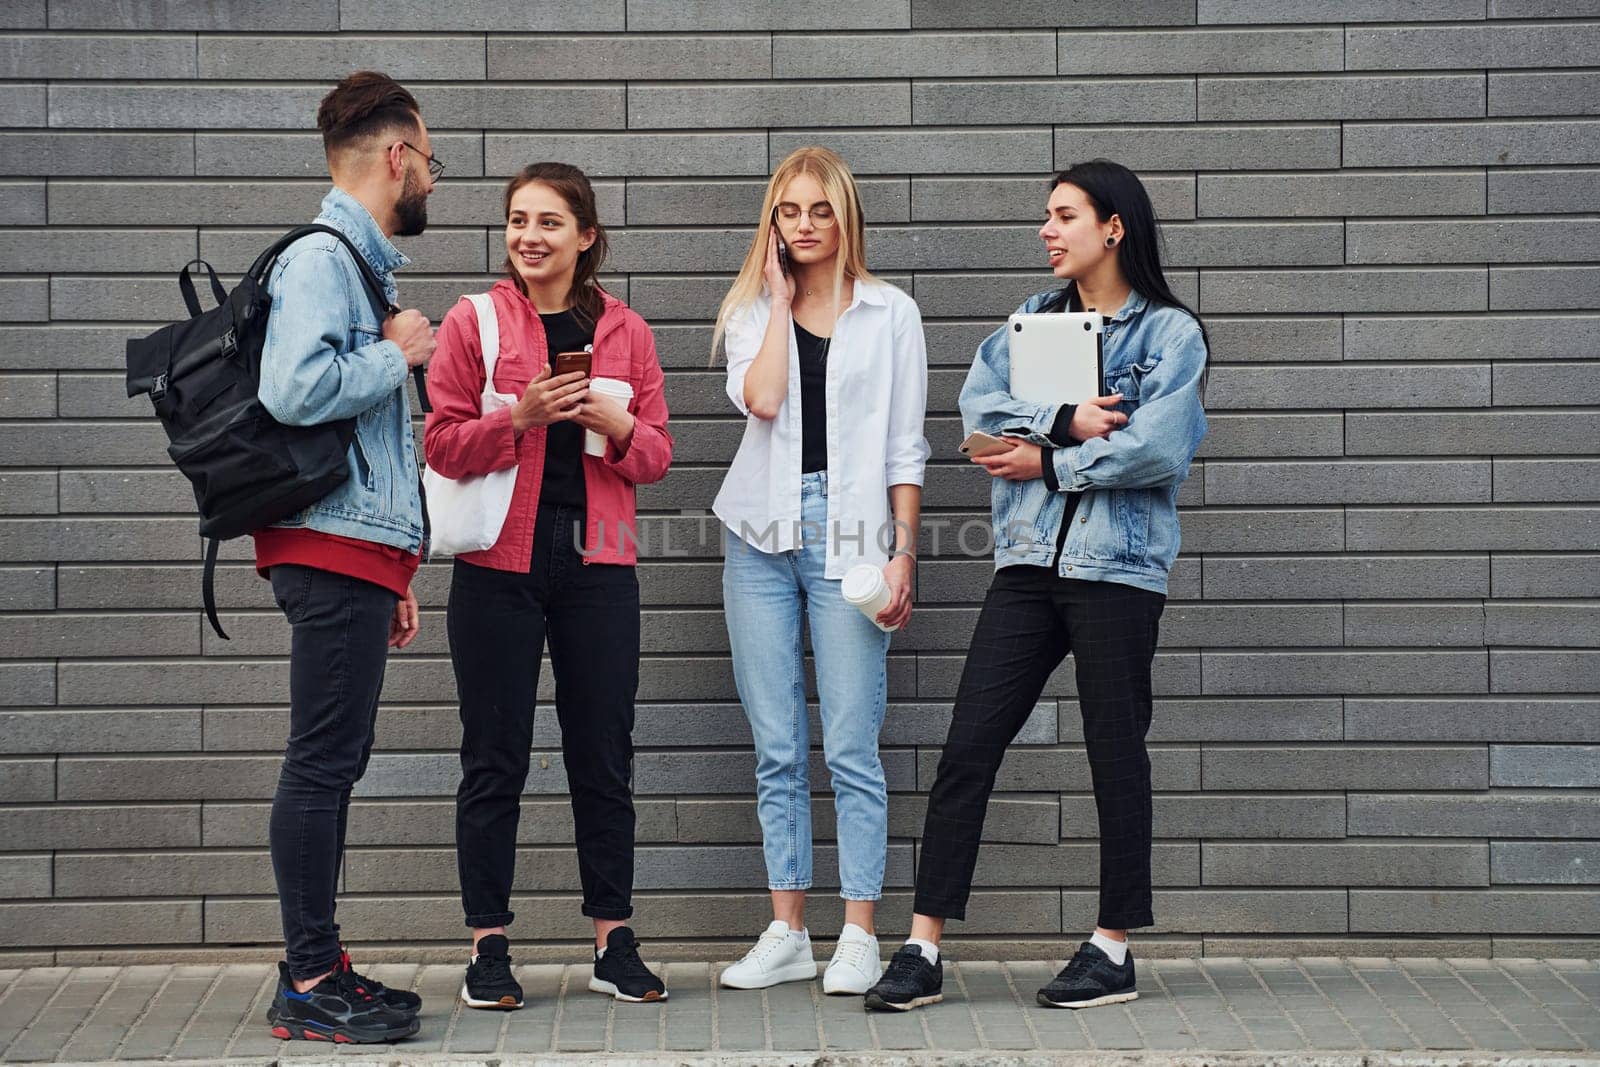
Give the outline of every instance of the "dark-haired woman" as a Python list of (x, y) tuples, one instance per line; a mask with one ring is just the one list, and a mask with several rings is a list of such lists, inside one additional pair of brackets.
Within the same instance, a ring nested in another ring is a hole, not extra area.
[(971, 642), (928, 810), (921, 844), (911, 935), (865, 1000), (869, 1008), (906, 1010), (942, 999), (938, 944), (947, 918), (964, 919), (987, 803), (1006, 749), (1030, 715), (1050, 674), (1072, 652), (1100, 832), (1100, 902), (1096, 930), (1037, 999), (1046, 1006), (1080, 1008), (1132, 1000), (1137, 994), (1127, 930), (1153, 924), (1151, 889), (1152, 795), (1145, 739), (1152, 711), (1151, 667), (1170, 569), (1180, 544), (1176, 497), (1207, 426), (1201, 402), (1208, 349), (1199, 319), (1170, 291), (1160, 267), (1157, 226), (1147, 193), (1132, 171), (1100, 159), (1063, 171), (1053, 181), (1041, 237), (1060, 287), (1031, 297), (1019, 310), (1024, 313), (1093, 310), (1105, 315), (1104, 366), (1107, 395), (1079, 405), (1036, 405), (1010, 395), (1008, 332), (998, 329), (981, 344), (959, 399), (965, 428), (1010, 439), (1010, 450), (977, 460), (991, 474), (997, 569)]
[[(548, 638), (574, 822), (584, 914), (594, 921), (596, 951), (590, 989), (632, 1002), (666, 999), (665, 985), (642, 963), (631, 928), (635, 817), (631, 796), (631, 745), (640, 645), (640, 601), (636, 577), (635, 486), (662, 479), (673, 456), (661, 372), (651, 330), (641, 317), (597, 285), (606, 245), (591, 185), (581, 170), (565, 164), (540, 162), (514, 175), (505, 192), (507, 277), (490, 290), (499, 338), (493, 391), (520, 397), (516, 403), (484, 413), (485, 362), (474, 305), (463, 298), (442, 322), (429, 384), (434, 410), (427, 419), (424, 449), (429, 466), (446, 478), (465, 479), (515, 467), (515, 487), (504, 527), (492, 547), (456, 557), (446, 621), (463, 725), (456, 823), (458, 866), (467, 925), (473, 929), (473, 950), (461, 996), (471, 1008), (512, 1009), (522, 1006), (522, 991), (511, 972), (508, 940), (520, 799), (528, 771), (540, 657)], [(590, 375), (627, 382), (634, 397), (625, 403), (590, 389), (582, 371), (551, 376), (554, 354), (592, 349)], [(585, 449), (586, 430), (603, 440), (599, 456)]]

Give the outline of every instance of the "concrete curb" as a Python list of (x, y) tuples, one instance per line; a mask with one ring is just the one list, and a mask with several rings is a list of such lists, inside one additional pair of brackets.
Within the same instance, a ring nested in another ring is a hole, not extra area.
[(464, 1067), (591, 1067), (602, 1062), (609, 1067), (961, 1067), (978, 1062), (990, 1067), (1201, 1067), (1600, 1067), (1600, 1056), (1538, 1053), (1472, 1053), (1292, 1051), (1159, 1052), (1139, 1051), (1122, 1052), (996, 1053), (987, 1049), (964, 1052), (864, 1052), (774, 1054), (760, 1053), (620, 1055), (612, 1053), (570, 1055), (550, 1054), (474, 1057), (434, 1053), (414, 1054), (340, 1055), (327, 1061), (305, 1056), (177, 1061), (86, 1061), (61, 1067), (110, 1067), (113, 1063), (160, 1062), (165, 1067)]

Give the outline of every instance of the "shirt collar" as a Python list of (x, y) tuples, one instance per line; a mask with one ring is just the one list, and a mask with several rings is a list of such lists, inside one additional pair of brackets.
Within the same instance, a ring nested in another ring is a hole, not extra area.
[(408, 264), (410, 260), (384, 235), (376, 220), (363, 204), (344, 190), (334, 186), (323, 198), (318, 221), (324, 222), (341, 231), (353, 243), (376, 273), (384, 275)]
[(1109, 321), (1113, 323), (1125, 321), (1142, 312), (1148, 304), (1148, 299), (1136, 290), (1130, 289), (1129, 296), (1122, 307)]
[[(854, 282), (852, 299), (845, 309), (845, 313), (863, 303), (878, 306), (887, 306), (887, 297), (882, 284), (872, 281), (863, 281), (858, 279)], [(763, 290), (762, 299), (768, 301), (770, 306), (770, 292)]]
[(867, 303), (885, 307), (887, 303), (886, 296), (881, 286), (874, 282), (857, 280), (854, 287), (854, 298), (851, 304), (860, 303)]

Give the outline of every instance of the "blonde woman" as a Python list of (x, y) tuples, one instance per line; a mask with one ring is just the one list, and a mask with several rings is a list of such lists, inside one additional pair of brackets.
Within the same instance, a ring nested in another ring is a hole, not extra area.
[[(713, 345), (725, 341), (728, 396), (748, 421), (740, 447), (714, 504), (725, 529), (724, 601), (737, 689), (753, 731), (759, 812), (774, 919), (752, 949), (720, 976), (724, 987), (751, 989), (816, 978), (817, 968), (804, 919), (805, 892), (812, 884), (808, 719), (802, 658), (801, 610), (806, 615), (815, 664), (825, 755), (835, 798), (838, 871), (846, 921), (824, 979), (824, 992), (862, 995), (882, 973), (873, 915), (882, 888), (887, 842), (887, 791), (877, 744), (885, 711), (888, 631), (904, 626), (912, 612), (915, 539), (928, 446), (923, 435), (927, 355), (918, 308), (904, 292), (871, 276), (865, 265), (864, 221), (855, 182), (844, 160), (825, 148), (800, 148), (780, 164), (769, 181), (756, 233), (742, 269), (719, 311)], [(881, 569), (890, 599), (873, 622), (841, 594), (844, 575), (861, 563)]]

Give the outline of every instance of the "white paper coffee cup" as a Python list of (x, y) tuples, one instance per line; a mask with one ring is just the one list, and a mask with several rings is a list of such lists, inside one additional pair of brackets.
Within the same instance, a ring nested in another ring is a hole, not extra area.
[[(633, 387), (627, 382), (610, 378), (597, 377), (589, 379), (589, 391), (615, 399), (625, 407), (634, 395)], [(604, 455), (607, 437), (590, 429), (585, 432), (585, 452), (589, 455), (599, 457)]]
[(845, 600), (855, 606), (882, 631), (891, 632), (895, 629), (877, 622), (876, 616), (888, 606), (891, 600), (891, 594), (881, 568), (863, 563), (852, 567), (842, 580), (842, 594)]

